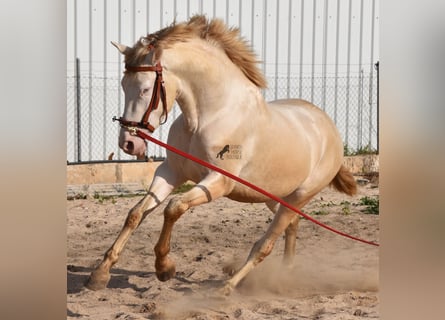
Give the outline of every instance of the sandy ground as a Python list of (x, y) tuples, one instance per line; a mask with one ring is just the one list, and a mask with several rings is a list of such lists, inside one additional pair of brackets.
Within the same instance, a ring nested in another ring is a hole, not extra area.
[[(118, 263), (113, 267), (111, 280), (106, 290), (92, 291), (82, 287), (89, 274), (115, 239), (126, 217), (128, 211), (141, 197), (77, 200), (67, 200), (67, 319), (74, 319), (325, 319), (379, 319), (378, 274), (378, 248), (353, 241), (327, 231), (305, 219), (300, 220), (295, 263), (293, 267), (283, 267), (280, 260), (285, 242), (280, 237), (271, 255), (252, 272), (238, 287), (232, 295), (226, 298), (219, 298), (214, 294), (228, 277), (223, 271), (223, 267), (246, 258), (254, 242), (262, 236), (271, 220), (272, 215), (264, 204), (239, 203), (224, 198), (192, 209), (181, 218), (175, 226), (170, 257), (175, 260), (177, 273), (175, 278), (165, 282), (158, 281), (154, 273), (154, 257), (153, 248), (158, 238), (163, 219), (162, 210), (167, 201), (147, 218), (132, 236)], [(346, 233), (373, 241), (379, 241), (379, 216), (362, 212), (367, 207), (359, 204), (361, 198), (378, 196), (378, 185), (369, 183), (359, 187), (359, 193), (352, 198), (328, 188), (314, 198), (303, 210), (323, 222)]]

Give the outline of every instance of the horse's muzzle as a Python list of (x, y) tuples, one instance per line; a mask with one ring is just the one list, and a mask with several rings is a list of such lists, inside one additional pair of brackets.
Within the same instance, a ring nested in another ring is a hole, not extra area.
[(133, 132), (124, 127), (120, 129), (119, 142), (119, 147), (127, 154), (136, 156), (140, 157), (145, 155), (146, 151), (147, 145), (146, 141), (138, 136), (135, 131)]

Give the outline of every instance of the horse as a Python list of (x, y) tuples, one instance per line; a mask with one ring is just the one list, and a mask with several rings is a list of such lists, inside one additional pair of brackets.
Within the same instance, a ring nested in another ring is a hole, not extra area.
[[(258, 66), (256, 55), (236, 27), (229, 27), (221, 19), (208, 19), (202, 15), (195, 15), (186, 21), (172, 24), (156, 32), (141, 38), (131, 47), (115, 42), (111, 42), (125, 58), (125, 71), (121, 82), (125, 97), (125, 109), (120, 119), (119, 146), (126, 154), (142, 157), (146, 151), (146, 141), (136, 134), (137, 129), (149, 135), (164, 123), (176, 100), (181, 112), (170, 127), (167, 141), (170, 145), (221, 168), (279, 197), (299, 210), (325, 187), (330, 186), (348, 195), (356, 194), (357, 187), (354, 177), (343, 164), (343, 145), (341, 137), (334, 123), (325, 112), (311, 103), (300, 99), (284, 99), (266, 102), (261, 92), (267, 85), (265, 78)], [(188, 191), (175, 196), (166, 205), (161, 233), (154, 248), (156, 276), (161, 281), (166, 281), (175, 276), (176, 265), (169, 255), (171, 236), (175, 222), (191, 208), (224, 197), (241, 202), (264, 203), (275, 215), (266, 232), (253, 246), (243, 265), (238, 270), (228, 270), (230, 277), (219, 290), (225, 295), (231, 294), (243, 278), (271, 252), (278, 237), (284, 233), (285, 242), (283, 258), (284, 266), (291, 265), (295, 255), (296, 238), (299, 216), (281, 204), (221, 174), (167, 151), (167, 156), (157, 169), (147, 194), (129, 211), (123, 227), (115, 241), (105, 253), (103, 259), (91, 273), (85, 285), (92, 290), (105, 289), (110, 279), (110, 269), (114, 265), (134, 230), (170, 195), (175, 188), (188, 181), (197, 183)], [(224, 159), (214, 155), (228, 145), (236, 145), (240, 152), (238, 156)]]

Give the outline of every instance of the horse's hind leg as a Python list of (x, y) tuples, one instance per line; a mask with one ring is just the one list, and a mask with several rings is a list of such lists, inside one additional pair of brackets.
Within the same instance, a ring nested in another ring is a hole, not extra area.
[(285, 245), (284, 249), (283, 260), (284, 264), (288, 266), (292, 265), (295, 256), (296, 248), (296, 238), (299, 220), (299, 216), (295, 215), (292, 219), (288, 226), (285, 230)]
[[(285, 230), (285, 244), (283, 257), (283, 261), (285, 265), (290, 266), (293, 264), (296, 251), (296, 244), (297, 232), (300, 216), (294, 212), (294, 216), (291, 220), (288, 226)], [(303, 201), (295, 208), (300, 209), (304, 207), (313, 197), (310, 197)]]
[[(265, 234), (260, 240), (256, 242), (252, 248), (247, 260), (244, 264), (232, 278), (227, 281), (225, 286), (223, 289), (223, 294), (229, 295), (238, 284), (252, 269), (269, 255), (272, 250), (277, 238), (286, 230), (285, 260), (290, 259), (294, 256), (296, 230), (298, 218), (295, 218), (296, 213), (293, 211), (283, 206), (279, 206), (273, 220)], [(300, 193), (299, 198), (295, 197), (288, 202), (299, 208), (306, 204), (311, 197), (306, 196), (302, 197)]]
[(169, 177), (169, 172), (164, 169), (162, 164), (158, 169), (155, 177), (148, 193), (136, 206), (132, 208), (128, 214), (127, 218), (123, 227), (117, 238), (113, 244), (106, 252), (102, 261), (91, 274), (85, 285), (88, 288), (92, 290), (98, 290), (106, 287), (110, 279), (110, 269), (118, 260), (119, 256), (132, 233), (140, 224), (146, 216), (156, 208), (172, 191), (176, 184), (172, 184), (166, 181), (175, 179), (165, 179), (163, 176)]
[[(287, 265), (291, 265), (294, 259), (296, 250), (296, 240), (297, 232), (299, 221), (299, 216), (300, 215), (296, 214), (291, 220), (288, 226), (285, 230), (285, 244), (283, 258), (283, 262)], [(276, 214), (280, 206), (279, 202), (271, 201), (266, 203), (269, 209), (275, 214)], [(310, 199), (308, 199), (303, 203), (302, 203), (298, 209), (304, 206)]]

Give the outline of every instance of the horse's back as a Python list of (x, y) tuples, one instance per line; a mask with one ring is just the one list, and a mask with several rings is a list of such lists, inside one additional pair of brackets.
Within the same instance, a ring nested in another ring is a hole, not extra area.
[(305, 134), (309, 136), (314, 135), (319, 138), (324, 137), (332, 142), (340, 142), (342, 145), (341, 137), (335, 124), (326, 112), (312, 103), (302, 99), (278, 99), (280, 100), (269, 101), (268, 104), (276, 119), (274, 119), (281, 127), (283, 123), (289, 123), (289, 125), (294, 131), (296, 126), (302, 129)]
[(269, 101), (268, 104), (271, 108), (273, 110), (281, 111), (285, 110), (289, 110), (292, 112), (308, 113), (308, 114), (320, 116), (326, 118), (329, 122), (331, 120), (327, 114), (320, 108), (308, 101), (301, 99), (279, 99), (277, 100)]

